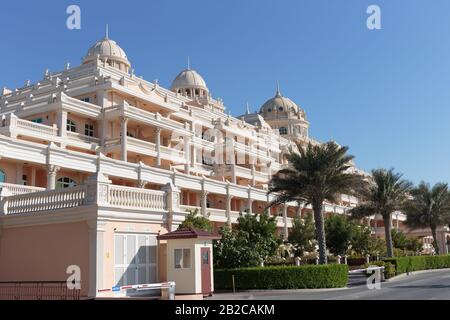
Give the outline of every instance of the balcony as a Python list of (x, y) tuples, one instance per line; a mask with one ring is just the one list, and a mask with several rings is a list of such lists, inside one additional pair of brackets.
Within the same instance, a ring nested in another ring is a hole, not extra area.
[(36, 192), (45, 191), (45, 188), (34, 187), (30, 186), (21, 185), (4, 183), (0, 183), (0, 200), (6, 197), (32, 193)]
[[(97, 188), (90, 188), (85, 185), (59, 190), (42, 191), (11, 196), (4, 198), (1, 202), (1, 207), (3, 215), (12, 215), (43, 212), (80, 207), (88, 205), (97, 204), (106, 207), (134, 210), (144, 210), (162, 212), (167, 211), (167, 205), (166, 201), (167, 197), (166, 192), (153, 190), (134, 188), (105, 184), (106, 188), (106, 192), (96, 196), (88, 193), (96, 192)], [(97, 198), (97, 203), (92, 201)]]
[(98, 138), (86, 136), (78, 133), (70, 132), (66, 132), (67, 137), (62, 137), (58, 135), (58, 129), (56, 125), (50, 126), (33, 122), (28, 120), (21, 119), (12, 114), (9, 114), (0, 128), (0, 134), (2, 134), (11, 137), (15, 137), (19, 136), (24, 137), (32, 141), (47, 141), (93, 151), (97, 148), (100, 142)]
[[(128, 152), (133, 152), (139, 154), (157, 158), (158, 154), (156, 144), (151, 142), (146, 141), (130, 137), (127, 137), (127, 148)], [(160, 153), (161, 159), (168, 160), (177, 163), (186, 163), (185, 155), (184, 151), (182, 151), (164, 146), (160, 146)], [(121, 145), (122, 141), (121, 138), (112, 138), (105, 141), (105, 152), (108, 152), (120, 150)]]
[[(236, 165), (235, 166), (231, 165), (225, 165), (218, 169), (217, 170), (216, 175), (220, 177), (229, 177), (233, 176), (233, 171), (236, 176), (237, 177), (244, 178), (249, 180), (253, 180), (253, 174), (251, 169), (243, 167)], [(267, 183), (268, 181), (268, 175), (269, 174), (258, 171), (254, 171), (254, 175), (256, 182)]]

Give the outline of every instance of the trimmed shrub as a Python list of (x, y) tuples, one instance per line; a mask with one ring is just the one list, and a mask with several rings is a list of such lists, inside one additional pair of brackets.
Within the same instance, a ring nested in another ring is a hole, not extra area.
[(215, 289), (229, 290), (233, 288), (232, 281), (232, 276), (234, 275), (236, 289), (291, 289), (324, 288), (338, 288), (347, 286), (348, 282), (348, 266), (344, 265), (330, 264), (332, 265), (318, 265), (302, 266), (298, 267), (294, 266), (262, 267), (251, 268), (229, 269), (215, 270), (214, 274), (215, 280)]
[(394, 265), (390, 262), (380, 261), (375, 261), (377, 262), (372, 262), (369, 264), (365, 264), (364, 267), (367, 268), (370, 266), (375, 266), (384, 267), (384, 275), (385, 279), (388, 279), (394, 277), (396, 274), (396, 270)]
[(409, 272), (423, 270), (439, 269), (446, 268), (450, 268), (450, 255), (443, 256), (418, 256), (404, 257), (392, 258), (384, 259), (383, 261), (392, 263), (395, 267), (396, 275), (398, 275)]

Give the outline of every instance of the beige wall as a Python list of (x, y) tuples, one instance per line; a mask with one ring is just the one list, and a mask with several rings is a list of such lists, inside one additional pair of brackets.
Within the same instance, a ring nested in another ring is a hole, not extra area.
[(2, 228), (0, 238), (0, 281), (66, 281), (69, 275), (66, 274), (67, 266), (76, 265), (81, 268), (82, 290), (82, 296), (87, 296), (89, 287), (89, 246), (88, 225), (84, 222), (70, 223), (14, 228)]

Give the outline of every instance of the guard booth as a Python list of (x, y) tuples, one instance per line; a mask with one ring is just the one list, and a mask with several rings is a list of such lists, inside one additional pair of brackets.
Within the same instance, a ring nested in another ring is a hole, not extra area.
[(167, 255), (167, 280), (172, 281), (176, 283), (176, 295), (210, 296), (214, 291), (213, 264), (213, 240), (220, 239), (219, 235), (192, 228), (190, 229), (183, 229), (159, 236), (157, 238), (159, 242), (166, 241)]

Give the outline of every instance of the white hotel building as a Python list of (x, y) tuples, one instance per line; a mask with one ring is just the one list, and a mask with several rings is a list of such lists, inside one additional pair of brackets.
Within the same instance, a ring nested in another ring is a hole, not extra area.
[[(0, 281), (46, 281), (67, 279), (66, 268), (70, 265), (80, 265), (82, 273), (82, 296), (98, 296), (98, 290), (121, 284), (152, 283), (166, 280), (164, 243), (157, 243), (156, 236), (176, 229), (189, 210), (196, 209), (218, 226), (235, 223), (241, 212), (262, 213), (271, 197), (267, 195), (268, 180), (286, 163), (286, 155), (295, 144), (317, 143), (308, 136), (309, 125), (304, 111), (279, 92), (262, 106), (260, 113), (247, 114), (237, 118), (227, 115), (222, 101), (213, 99), (203, 78), (189, 67), (178, 75), (169, 89), (135, 76), (125, 52), (113, 41), (107, 37), (90, 48), (81, 66), (53, 73), (46, 71), (42, 80), (14, 90), (3, 89), (0, 96), (0, 177), (2, 202), (0, 216)], [(280, 235), (287, 236), (294, 217), (306, 214), (310, 209), (294, 202), (271, 209), (271, 214), (277, 217)], [(344, 213), (358, 201), (344, 194), (340, 202), (324, 206), (327, 214)]]

